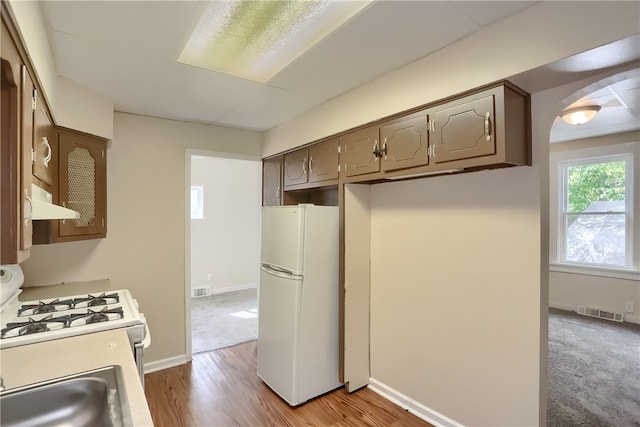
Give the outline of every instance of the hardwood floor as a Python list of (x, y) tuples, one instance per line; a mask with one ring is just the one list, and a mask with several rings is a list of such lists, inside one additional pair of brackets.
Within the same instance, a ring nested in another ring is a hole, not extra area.
[(216, 351), (194, 355), (191, 363), (145, 375), (145, 391), (153, 419), (156, 427), (197, 426), (207, 427), (250, 426), (334, 426), (338, 427), (357, 426), (395, 427), (404, 426), (427, 427), (431, 425), (365, 388), (349, 394), (342, 388), (321, 396), (295, 408), (291, 407), (271, 390), (256, 374), (256, 342), (252, 342)]

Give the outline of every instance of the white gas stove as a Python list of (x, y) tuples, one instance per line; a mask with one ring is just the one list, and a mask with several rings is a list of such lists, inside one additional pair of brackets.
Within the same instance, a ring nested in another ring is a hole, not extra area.
[[(103, 331), (112, 329), (125, 328), (130, 341), (140, 376), (143, 381), (143, 350), (150, 345), (150, 335), (144, 315), (139, 311), (137, 302), (132, 296), (129, 290), (125, 289), (61, 297), (53, 299), (26, 301), (19, 300), (22, 273), (18, 265), (0, 266), (2, 274), (3, 300), (0, 309), (0, 349), (26, 345), (44, 341)], [(19, 285), (7, 288), (9, 282), (8, 278), (20, 281)]]

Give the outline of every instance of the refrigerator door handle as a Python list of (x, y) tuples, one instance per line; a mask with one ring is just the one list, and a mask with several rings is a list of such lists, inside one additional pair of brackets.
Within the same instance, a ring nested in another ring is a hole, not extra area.
[(292, 271), (281, 267), (268, 264), (262, 264), (261, 269), (267, 273), (275, 276), (292, 279), (298, 279), (301, 277), (297, 275)]

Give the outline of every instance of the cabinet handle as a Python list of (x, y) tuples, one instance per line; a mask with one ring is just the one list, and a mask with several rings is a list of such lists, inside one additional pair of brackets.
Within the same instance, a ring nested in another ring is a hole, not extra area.
[(491, 140), (491, 114), (490, 112), (486, 112), (485, 119), (485, 128), (486, 140), (489, 141)]
[(379, 144), (378, 144), (378, 139), (374, 140), (373, 153), (372, 153), (377, 161), (381, 154), (381, 153), (378, 148)]
[[(32, 206), (33, 206), (31, 198), (26, 194), (25, 194), (24, 205), (24, 225), (26, 226), (31, 218), (32, 214)], [(25, 192), (26, 193), (27, 189)]]
[(47, 152), (46, 156), (44, 157), (43, 162), (44, 166), (47, 167), (52, 157), (52, 150), (47, 137), (43, 137), (42, 140), (42, 145), (46, 148)]
[(312, 164), (313, 160), (311, 156), (309, 159), (309, 172), (311, 175), (313, 168)]
[(306, 171), (307, 160), (306, 157), (303, 161), (303, 165), (302, 163), (303, 169), (303, 174), (307, 172)]
[(386, 162), (387, 158), (387, 138), (385, 138), (383, 144), (381, 152), (384, 156), (384, 159)]

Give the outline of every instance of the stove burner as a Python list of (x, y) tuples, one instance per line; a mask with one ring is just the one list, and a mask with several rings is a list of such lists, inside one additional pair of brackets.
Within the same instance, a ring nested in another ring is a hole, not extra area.
[(118, 307), (109, 309), (108, 307), (104, 307), (101, 311), (94, 311), (90, 309), (85, 313), (71, 314), (69, 316), (69, 326), (97, 323), (120, 319), (124, 318), (124, 313), (122, 307)]
[(40, 301), (36, 304), (26, 304), (21, 306), (17, 313), (18, 316), (25, 315), (32, 315), (48, 313), (67, 310), (71, 309), (73, 306), (73, 301), (69, 300), (65, 300), (61, 301), (58, 298), (49, 302)]
[(117, 293), (109, 294), (103, 293), (97, 296), (95, 296), (90, 294), (86, 297), (73, 298), (73, 303), (75, 307), (85, 306), (89, 307), (100, 306), (117, 303), (119, 302), (119, 296)]
[(28, 335), (36, 333), (48, 332), (50, 324), (57, 324), (61, 323), (63, 328), (68, 325), (68, 317), (66, 316), (55, 318), (51, 314), (39, 320), (35, 320), (29, 317), (27, 322), (21, 322), (7, 323), (7, 325), (0, 333), (0, 338), (4, 338), (11, 332), (17, 329), (17, 336)]

